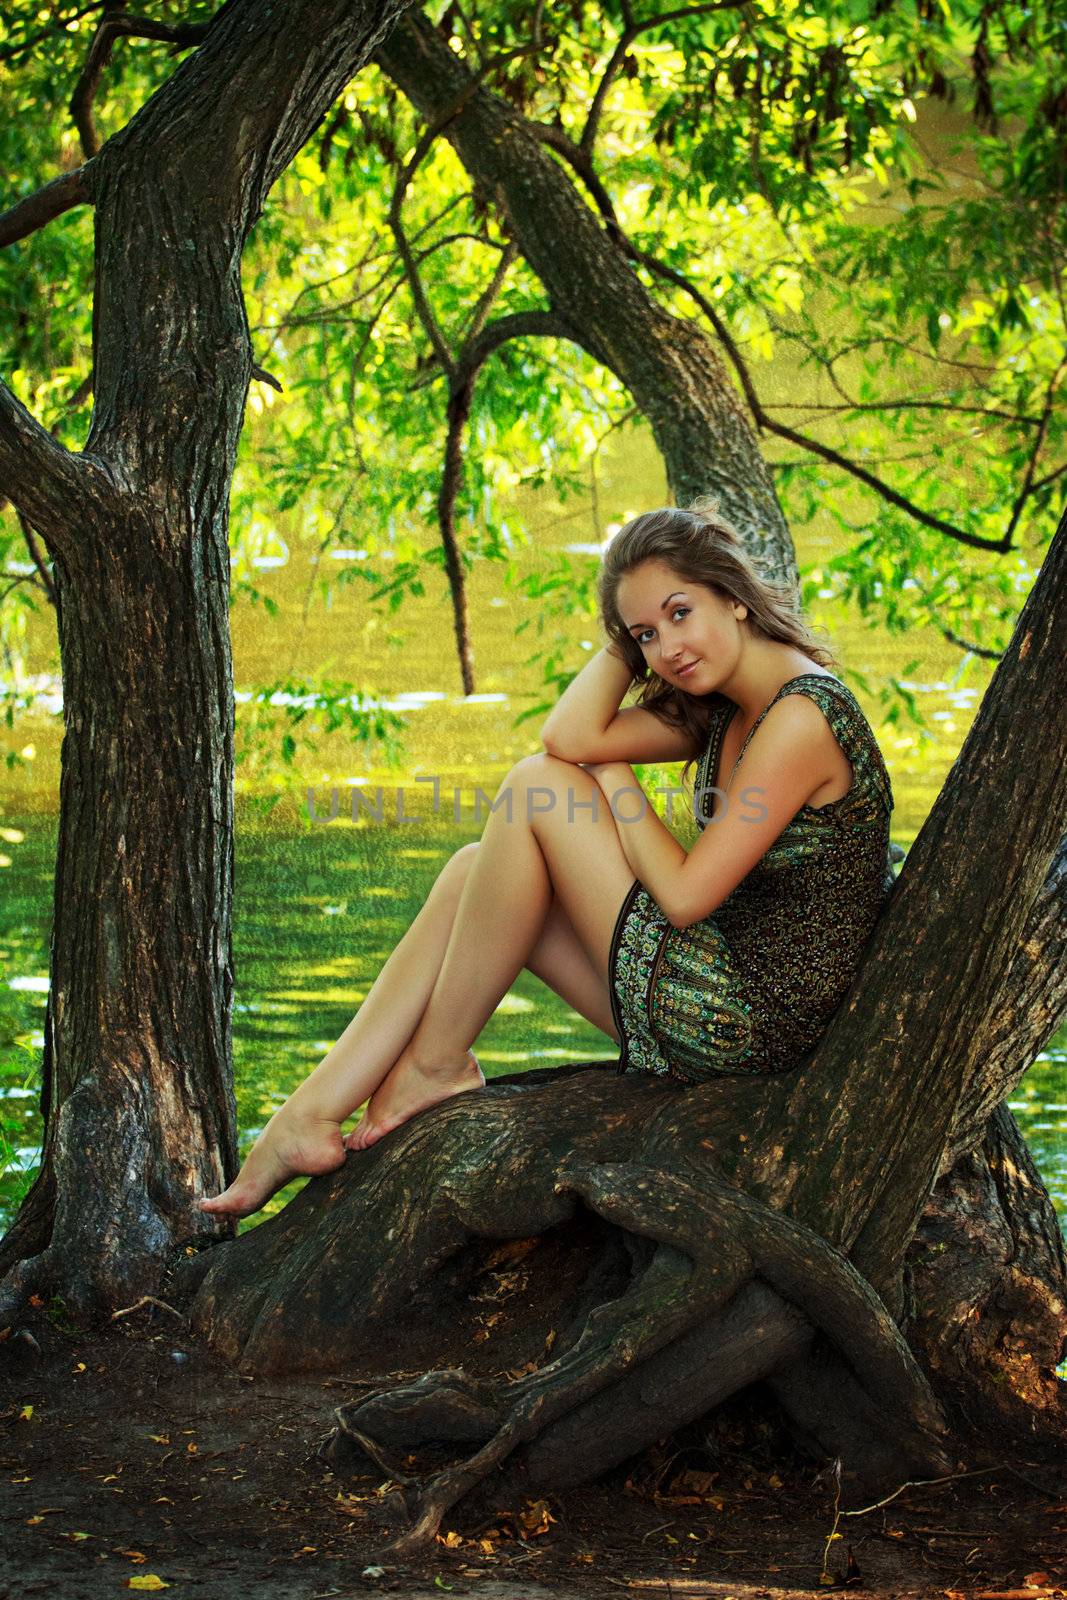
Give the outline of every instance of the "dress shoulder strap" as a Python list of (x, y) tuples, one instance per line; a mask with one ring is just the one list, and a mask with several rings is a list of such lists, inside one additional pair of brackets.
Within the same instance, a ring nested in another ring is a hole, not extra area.
[[(697, 765), (694, 782), (694, 794), (698, 796), (710, 788), (725, 725), (736, 708), (726, 696), (716, 693), (709, 720), (705, 746)], [(696, 818), (698, 827), (702, 832), (705, 822), (701, 808), (696, 807)]]
[[(771, 704), (788, 694), (801, 693), (814, 700), (823, 712), (838, 742), (853, 768), (854, 774), (853, 790), (874, 794), (889, 813), (894, 805), (890, 778), (881, 749), (861, 706), (850, 689), (837, 678), (823, 674), (808, 673), (796, 676), (781, 687)], [(769, 709), (769, 705), (754, 724), (749, 737)]]

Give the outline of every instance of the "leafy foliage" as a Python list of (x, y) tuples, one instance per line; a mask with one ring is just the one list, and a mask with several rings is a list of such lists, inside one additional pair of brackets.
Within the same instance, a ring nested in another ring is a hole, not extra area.
[[(765, 445), (788, 517), (847, 537), (847, 550), (805, 575), (804, 598), (837, 601), (892, 632), (933, 626), (961, 648), (1003, 649), (1046, 544), (1062, 485), (1067, 96), (1063, 21), (1056, 6), (968, 0), (837, 0), (671, 8), (667, 15), (611, 0), (572, 0), (539, 10), (535, 38), (528, 4), (508, 0), (480, 11), (439, 3), (429, 11), (488, 87), (534, 124), (583, 145), (625, 238), (694, 288), (640, 266), (648, 290), (708, 335), (711, 306), (766, 410)], [(272, 606), (253, 581), (255, 562), (272, 539), (318, 554), (358, 541), (361, 563), (318, 577), (317, 598), (353, 581), (389, 616), (410, 596), (448, 592), (443, 553), (435, 534), (449, 388), (425, 318), (454, 359), (484, 320), (546, 306), (539, 280), (510, 246), (507, 221), (439, 137), (410, 174), (398, 212), (419, 282), (406, 269), (391, 220), (392, 197), (423, 132), (417, 115), (375, 66), (354, 81), (276, 187), (244, 253), (244, 282), (255, 360), (282, 388), (254, 380), (232, 504), (233, 603)], [(514, 559), (531, 535), (514, 507), (520, 487), (550, 485), (563, 500), (585, 490), (590, 459), (633, 409), (617, 378), (568, 341), (527, 336), (502, 345), (477, 377), (455, 514), (464, 571), (492, 559), (536, 630), (546, 699), (521, 715), (538, 715), (568, 680), (562, 617), (593, 617), (592, 561), (562, 562), (535, 580), (515, 581)], [(84, 440), (91, 401), (92, 219), (83, 207), (0, 253), (0, 347), (15, 392), (70, 446)], [(0, 163), (13, 201), (81, 160), (67, 107), (101, 8), (13, 0), (0, 37)], [(94, 109), (101, 138), (121, 127), (173, 69), (173, 51), (156, 41), (127, 39), (114, 48)], [(0, 592), (0, 636), (10, 674), (41, 591), (13, 514), (0, 512), (0, 559), (12, 584)], [(163, 21), (206, 19), (213, 7), (146, 0), (144, 13)], [(353, 689), (303, 681), (328, 722)], [(348, 719), (355, 741), (380, 738), (374, 717)], [(292, 761), (291, 726), (272, 750), (280, 770)], [(243, 704), (246, 719), (274, 692), (270, 685)], [(242, 746), (248, 760), (264, 732), (257, 723)]]

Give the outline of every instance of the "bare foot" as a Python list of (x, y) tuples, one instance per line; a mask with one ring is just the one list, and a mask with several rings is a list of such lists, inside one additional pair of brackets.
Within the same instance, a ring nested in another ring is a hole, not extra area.
[(344, 1138), (347, 1150), (365, 1149), (419, 1111), (459, 1093), (483, 1087), (485, 1078), (472, 1051), (468, 1050), (453, 1072), (438, 1067), (432, 1073), (421, 1069), (409, 1058), (402, 1056), (371, 1096), (359, 1126)]
[(221, 1195), (202, 1199), (198, 1204), (207, 1213), (242, 1217), (257, 1211), (273, 1193), (298, 1174), (316, 1175), (334, 1170), (345, 1161), (345, 1151), (339, 1123), (303, 1112), (286, 1103), (272, 1117), (253, 1146), (233, 1183)]

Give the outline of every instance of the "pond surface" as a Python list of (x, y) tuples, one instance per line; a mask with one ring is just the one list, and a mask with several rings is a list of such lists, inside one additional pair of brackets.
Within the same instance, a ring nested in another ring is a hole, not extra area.
[[(242, 1149), (342, 1032), (392, 949), (416, 915), (441, 867), (455, 849), (481, 832), (470, 817), (457, 828), (448, 806), (440, 818), (405, 826), (309, 825), (297, 831), (238, 828), (235, 869), (233, 1045)], [(0, 1220), (9, 1220), (36, 1167), (40, 1136), (37, 1092), (48, 975), (48, 940), (56, 836), (55, 819), (6, 819), (0, 848), (11, 863), (1, 871), (0, 927)], [(557, 1062), (618, 1059), (615, 1044), (532, 975), (523, 971), (474, 1046), (487, 1077)], [(1067, 1031), (1064, 1027), (1025, 1075), (1009, 1100), (1062, 1219), (1067, 1219)], [(278, 1210), (300, 1187), (284, 1189), (254, 1222)]]

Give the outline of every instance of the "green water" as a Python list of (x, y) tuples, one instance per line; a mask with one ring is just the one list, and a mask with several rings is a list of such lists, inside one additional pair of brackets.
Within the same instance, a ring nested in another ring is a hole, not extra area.
[[(233, 1035), (242, 1147), (247, 1145), (272, 1112), (329, 1048), (360, 1004), (382, 963), (419, 910), (439, 870), (452, 851), (479, 832), (470, 818), (458, 829), (446, 818), (408, 827), (321, 825), (292, 831), (239, 829), (235, 869), (234, 943), (236, 980)], [(8, 819), (3, 850), (12, 863), (4, 872), (5, 891), (0, 912), (0, 1129), (3, 1138), (0, 1210), (9, 1216), (31, 1179), (41, 1139), (36, 1090), (48, 976), (48, 933), (56, 838), (55, 822), (32, 818)], [(530, 973), (523, 972), (487, 1025), (475, 1047), (487, 1075), (568, 1061), (617, 1058), (615, 1045)], [(1024, 1076), (1010, 1100), (1062, 1217), (1067, 1217), (1067, 1029)], [(264, 1214), (269, 1215), (297, 1191), (296, 1185), (278, 1195)]]
[[(334, 1042), (360, 1004), (386, 957), (415, 917), (448, 855), (479, 830), (432, 825), (351, 828), (336, 823), (295, 833), (240, 831), (235, 864), (235, 949), (234, 1058), (243, 1144), (249, 1142), (271, 1113)], [(56, 841), (55, 823), (29, 819), (8, 819), (6, 832), (24, 837), (2, 847), (13, 864), (4, 873), (5, 892), (0, 913), (0, 1118), (6, 1161), (0, 1184), (0, 1207), (8, 1214), (29, 1183), (41, 1136), (35, 1093), (47, 991), (50, 900)], [(476, 1049), (487, 1076), (551, 1062), (618, 1058), (612, 1041), (572, 1010), (532, 974), (523, 972), (482, 1033)], [(272, 1210), (295, 1191), (276, 1196)]]

